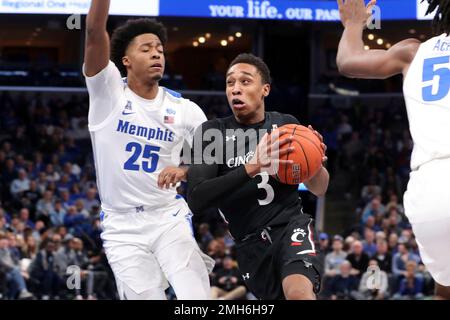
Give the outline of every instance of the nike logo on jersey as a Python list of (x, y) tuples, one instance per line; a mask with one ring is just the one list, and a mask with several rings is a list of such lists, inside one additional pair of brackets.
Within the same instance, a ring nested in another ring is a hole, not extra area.
[(123, 110), (122, 115), (128, 115), (135, 114), (135, 112), (128, 112), (124, 111)]
[(175, 214), (172, 214), (174, 217), (178, 215), (180, 211), (179, 209)]

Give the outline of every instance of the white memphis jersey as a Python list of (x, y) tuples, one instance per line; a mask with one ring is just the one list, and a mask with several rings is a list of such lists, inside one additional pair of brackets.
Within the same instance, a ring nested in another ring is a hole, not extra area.
[(130, 90), (122, 78), (119, 71), (113, 62), (109, 62), (108, 66), (94, 77), (85, 77), (90, 97), (89, 118), (89, 129), (91, 134), (97, 178), (97, 183), (102, 204), (102, 209), (106, 211), (127, 211), (144, 206), (152, 208), (158, 208), (175, 204), (177, 195), (175, 188), (165, 189), (160, 189), (157, 184), (159, 173), (168, 166), (180, 166), (180, 154), (184, 142), (191, 144), (195, 129), (207, 119), (204, 113), (195, 103), (183, 98), (176, 92), (160, 87), (157, 96), (154, 100), (148, 100), (138, 96)]
[(403, 89), (407, 110), (411, 134), (414, 142), (413, 151), (411, 157), (411, 169), (416, 170), (423, 164), (435, 159), (450, 158), (450, 43), (450, 37), (445, 34), (433, 38), (421, 44), (404, 80)]

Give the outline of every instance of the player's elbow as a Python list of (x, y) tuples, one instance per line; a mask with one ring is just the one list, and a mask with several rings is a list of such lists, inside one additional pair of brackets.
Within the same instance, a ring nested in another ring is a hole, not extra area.
[(325, 196), (327, 189), (327, 187), (323, 187), (321, 188), (319, 190), (319, 188), (314, 191), (311, 192), (316, 196), (319, 197)]
[(351, 78), (355, 76), (353, 72), (353, 66), (350, 60), (348, 59), (338, 58), (336, 61), (337, 67), (340, 74), (346, 77), (347, 77)]

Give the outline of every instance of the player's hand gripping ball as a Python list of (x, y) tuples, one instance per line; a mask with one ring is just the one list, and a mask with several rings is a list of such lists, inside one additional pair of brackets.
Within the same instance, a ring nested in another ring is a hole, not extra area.
[(322, 166), (323, 161), (326, 161), (325, 153), (326, 149), (325, 143), (323, 144), (321, 135), (310, 126), (309, 128), (301, 125), (289, 124), (279, 128), (280, 132), (283, 129), (287, 131), (277, 139), (283, 139), (292, 135), (292, 141), (289, 143), (281, 147), (279, 151), (281, 151), (290, 147), (294, 147), (294, 151), (291, 151), (284, 155), (280, 156), (280, 160), (292, 160), (293, 164), (288, 164), (280, 163), (276, 177), (282, 183), (293, 185), (307, 181), (317, 174)]

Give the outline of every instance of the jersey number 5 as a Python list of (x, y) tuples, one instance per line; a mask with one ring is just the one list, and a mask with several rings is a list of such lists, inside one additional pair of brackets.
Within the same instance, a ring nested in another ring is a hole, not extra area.
[(266, 198), (261, 200), (258, 199), (258, 202), (261, 206), (270, 204), (273, 200), (275, 195), (274, 193), (274, 189), (272, 187), (268, 182), (269, 182), (269, 177), (268, 173), (265, 172), (263, 173), (258, 174), (262, 179), (261, 183), (257, 184), (257, 187), (265, 190), (266, 192)]
[[(422, 80), (424, 82), (429, 82), (430, 84), (423, 87), (422, 90), (422, 96), (423, 100), (429, 102), (436, 101), (440, 100), (444, 98), (448, 95), (450, 88), (450, 70), (448, 66), (444, 67), (436, 68), (435, 69), (436, 65), (443, 64), (448, 64), (450, 61), (450, 56), (441, 57), (429, 58), (424, 60)], [(434, 81), (435, 77), (438, 77), (437, 90)]]
[(158, 152), (160, 151), (160, 147), (153, 146), (149, 145), (145, 145), (142, 153), (142, 147), (139, 143), (131, 142), (126, 145), (126, 152), (133, 152), (130, 158), (125, 162), (124, 166), (124, 170), (139, 171), (140, 167), (136, 162), (141, 155), (143, 159), (148, 159), (151, 161), (142, 161), (142, 168), (145, 172), (150, 173), (154, 172), (156, 170), (159, 158)]

